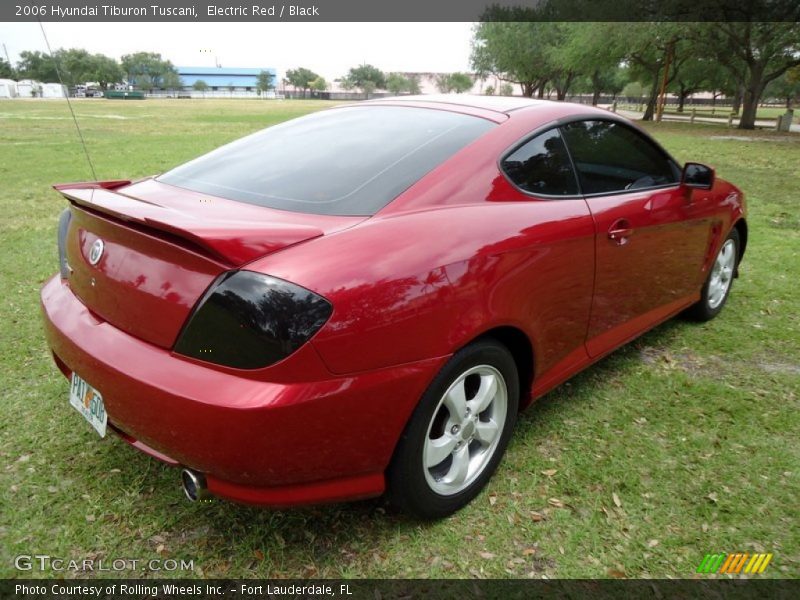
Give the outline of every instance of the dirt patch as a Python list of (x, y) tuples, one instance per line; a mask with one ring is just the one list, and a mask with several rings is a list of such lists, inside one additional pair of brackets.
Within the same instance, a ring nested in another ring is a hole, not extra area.
[[(700, 356), (688, 350), (677, 352), (671, 352), (662, 348), (649, 347), (639, 349), (639, 354), (642, 362), (655, 368), (666, 371), (679, 370), (690, 374), (703, 376), (716, 377), (740, 368), (732, 366), (731, 360), (715, 355)], [(745, 363), (750, 367), (766, 373), (800, 375), (800, 364), (788, 362), (769, 360), (763, 357), (755, 357)]]
[(662, 348), (646, 347), (639, 350), (640, 357), (643, 363), (665, 371), (680, 370), (692, 374), (709, 375), (713, 372), (718, 374), (720, 367), (724, 364), (723, 360), (714, 355), (708, 356), (700, 356), (688, 350), (675, 353)]
[(710, 139), (717, 140), (752, 142), (795, 142), (800, 141), (800, 137), (790, 136), (765, 136), (761, 137), (733, 135), (723, 135), (719, 136), (710, 136)]
[(757, 364), (758, 368), (766, 372), (771, 373), (785, 374), (800, 375), (800, 365), (796, 364), (776, 362), (759, 362)]

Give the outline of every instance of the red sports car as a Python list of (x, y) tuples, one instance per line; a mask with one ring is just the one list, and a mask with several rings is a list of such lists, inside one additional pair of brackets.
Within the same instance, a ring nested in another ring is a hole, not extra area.
[(387, 492), (395, 504), (418, 517), (437, 518), (459, 509), (479, 493), (501, 460), (519, 411), (567, 378), (680, 311), (706, 321), (723, 309), (748, 239), (743, 193), (701, 164), (682, 167), (648, 135), (614, 113), (580, 105), (515, 98), (445, 96), (381, 100), (330, 109), (257, 132), (152, 179), (57, 185), (70, 204), (59, 223), (60, 271), (41, 290), (46, 334), (58, 367), (71, 381), (69, 400), (103, 436), (109, 428), (139, 450), (182, 468), (183, 488), (191, 500), (210, 494), (246, 503), (281, 506), (371, 497)]

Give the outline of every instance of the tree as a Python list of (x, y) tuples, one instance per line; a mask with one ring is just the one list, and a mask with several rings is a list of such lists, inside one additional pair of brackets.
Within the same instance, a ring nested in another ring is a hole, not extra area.
[(310, 83), (311, 90), (315, 92), (325, 92), (328, 88), (328, 82), (322, 77), (320, 76)]
[(593, 104), (596, 105), (599, 100), (600, 93), (611, 94), (614, 101), (617, 96), (623, 89), (629, 80), (629, 71), (621, 66), (617, 66), (609, 70), (597, 71), (591, 76), (593, 99)]
[(709, 90), (711, 87), (710, 75), (717, 70), (715, 65), (703, 57), (698, 57), (694, 56), (686, 61), (670, 86), (670, 90), (678, 96), (678, 112), (684, 112), (685, 101), (690, 95), (703, 90)]
[(122, 69), (116, 60), (102, 54), (94, 54), (89, 57), (87, 68), (84, 72), (86, 76), (86, 81), (96, 81), (103, 90), (107, 89), (110, 84), (114, 84), (122, 81), (124, 74)]
[(667, 86), (676, 78), (682, 64), (693, 54), (687, 48), (685, 37), (686, 24), (667, 23), (604, 23), (601, 27), (603, 34), (616, 52), (621, 52), (628, 64), (632, 78), (649, 84), (648, 100), (642, 120), (648, 121), (653, 119), (661, 86), (664, 81), (664, 71), (669, 63), (669, 70), (666, 74)]
[(160, 82), (162, 89), (173, 90), (179, 89), (183, 87), (183, 83), (181, 78), (175, 70), (164, 72)]
[(495, 88), (492, 86), (487, 86), (484, 91), (484, 94), (488, 96), (493, 96), (495, 93)]
[(261, 70), (257, 78), (256, 88), (259, 94), (264, 93), (274, 88), (273, 81), (274, 77), (275, 77), (273, 73), (265, 70)]
[(380, 88), (385, 88), (386, 82), (384, 73), (372, 65), (366, 64), (361, 65), (350, 69), (347, 78), (355, 88), (361, 89), (367, 99), (374, 90)]
[(746, 20), (748, 8), (742, 7), (742, 21), (732, 22), (695, 24), (693, 40), (697, 51), (712, 57), (726, 68), (743, 91), (742, 104), (742, 113), (739, 124), (739, 129), (754, 129), (757, 108), (768, 84), (800, 64), (800, 23), (795, 20), (787, 22), (755, 22)]
[[(582, 75), (589, 75), (592, 69), (589, 64), (592, 60), (605, 57), (607, 45), (599, 45), (593, 36), (594, 30), (589, 28), (587, 23), (552, 23), (548, 31), (548, 36), (542, 39), (542, 43), (546, 45), (544, 66), (547, 76), (555, 90), (559, 101), (565, 100), (569, 90), (578, 78)], [(610, 66), (601, 60), (595, 69), (600, 69), (600, 65), (604, 68)]]
[[(558, 24), (559, 31), (549, 52), (551, 64), (555, 65), (553, 77), (558, 82), (556, 86), (560, 99), (564, 99), (570, 83), (576, 83), (579, 76), (584, 76), (583, 89), (592, 93), (592, 104), (597, 106), (601, 93), (605, 92), (615, 94), (622, 90), (625, 81), (620, 81), (619, 66), (624, 56), (624, 52), (620, 47), (610, 44), (605, 34), (605, 29), (593, 23), (576, 22)], [(567, 81), (571, 73), (573, 80)], [(564, 89), (562, 81), (567, 84)]]
[(93, 77), (92, 61), (92, 57), (86, 50), (73, 48), (71, 49), (58, 49), (53, 54), (53, 59), (58, 67), (62, 82), (69, 87), (95, 80)]
[(152, 91), (156, 86), (152, 79), (149, 75), (144, 74), (137, 76), (134, 85), (135, 87), (148, 92)]
[(59, 79), (55, 63), (50, 55), (37, 51), (22, 51), (16, 68), (20, 79), (30, 79), (45, 82), (58, 82)]
[(130, 84), (143, 89), (150, 89), (162, 87), (163, 83), (163, 79), (168, 72), (178, 74), (171, 62), (163, 59), (159, 53), (138, 52), (131, 54), (122, 56), (121, 61), (122, 68)]
[(765, 96), (779, 99), (784, 102), (786, 109), (792, 109), (794, 101), (800, 100), (800, 65), (785, 72), (781, 77), (775, 80), (768, 85), (765, 91)]
[(348, 91), (354, 89), (354, 85), (352, 81), (347, 77), (349, 76), (345, 76), (337, 80), (334, 81), (338, 81), (341, 88)]
[(18, 65), (19, 75), (24, 78), (47, 82), (61, 82), (70, 87), (90, 81), (96, 82), (105, 90), (110, 83), (115, 83), (121, 80), (123, 76), (122, 70), (116, 60), (101, 54), (90, 54), (84, 49), (57, 49), (52, 56), (38, 52), (21, 52)]
[(503, 80), (519, 84), (524, 96), (531, 97), (537, 88), (541, 91), (549, 76), (548, 54), (546, 45), (542, 40), (550, 37), (548, 29), (552, 28), (552, 23), (520, 22), (512, 22), (509, 17), (509, 21), (485, 22), (477, 24), (473, 31), (471, 65), (479, 77), (494, 75)]
[(703, 87), (703, 91), (711, 92), (712, 98), (712, 112), (715, 110), (717, 98), (724, 96), (733, 100), (733, 105), (732, 112), (738, 114), (741, 103), (741, 98), (740, 87), (725, 68), (720, 68), (715, 64), (712, 59), (708, 58), (706, 60), (709, 64), (709, 68), (705, 75), (705, 83)]
[(446, 94), (452, 91), (452, 86), (450, 74), (443, 73), (439, 74), (435, 77), (435, 85), (437, 89), (440, 93)]
[(460, 93), (467, 92), (471, 90), (474, 84), (472, 77), (467, 73), (456, 72), (450, 75), (450, 85), (453, 92)]
[(4, 59), (0, 58), (0, 78), (15, 79), (17, 74), (15, 70), (9, 62)]
[(629, 81), (623, 88), (621, 92), (623, 97), (627, 100), (633, 99), (637, 103), (641, 105), (645, 99), (646, 90), (644, 85), (638, 81)]
[(196, 91), (203, 93), (203, 97), (209, 86), (204, 80), (198, 79), (193, 83), (192, 88)]
[(295, 69), (291, 69), (286, 72), (286, 80), (295, 90), (302, 89), (303, 93), (303, 98), (305, 98), (307, 90), (311, 89), (311, 83), (319, 77), (319, 75), (309, 69), (302, 67)]
[(511, 84), (505, 83), (500, 88), (500, 95), (505, 96), (509, 96), (513, 95), (513, 88)]
[[(590, 68), (597, 71), (619, 62), (618, 58), (611, 60), (607, 43), (594, 33), (594, 24), (582, 23), (555, 22), (537, 9), (508, 8), (495, 5), (486, 9), (483, 22), (474, 28), (471, 61), (480, 79), (492, 74), (504, 80), (519, 84), (523, 95), (532, 96), (538, 89), (538, 97), (543, 97), (548, 82), (560, 101), (565, 99), (571, 86), (580, 75), (590, 75)], [(545, 7), (547, 3), (541, 3), (540, 8)]]
[(408, 91), (410, 94), (417, 95), (421, 93), (420, 80), (420, 75), (416, 73), (412, 73), (407, 76), (408, 84)]
[(393, 94), (398, 95), (408, 90), (409, 86), (409, 81), (406, 77), (399, 73), (391, 73), (386, 79), (386, 89)]

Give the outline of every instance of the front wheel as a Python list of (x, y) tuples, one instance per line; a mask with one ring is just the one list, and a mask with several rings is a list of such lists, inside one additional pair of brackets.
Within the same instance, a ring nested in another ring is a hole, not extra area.
[(700, 300), (686, 311), (687, 316), (698, 321), (707, 321), (717, 316), (724, 306), (729, 295), (738, 264), (740, 243), (738, 231), (734, 228), (722, 244), (702, 290)]
[(467, 346), (452, 357), (430, 385), (413, 414), (399, 442), (387, 473), (389, 496), (392, 503), (406, 512), (421, 518), (441, 518), (459, 510), (476, 496), (488, 481), (504, 454), (516, 419), (519, 399), (519, 385), (516, 365), (509, 351), (497, 341), (485, 340)]

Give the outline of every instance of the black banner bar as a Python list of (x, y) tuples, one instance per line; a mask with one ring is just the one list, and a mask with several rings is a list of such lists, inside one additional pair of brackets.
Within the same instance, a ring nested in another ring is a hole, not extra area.
[(677, 598), (686, 599), (724, 598), (728, 600), (748, 600), (752, 599), (793, 600), (800, 597), (800, 580), (724, 579), (700, 579), (687, 580), (361, 580), (89, 580), (83, 579), (61, 580), (0, 580), (0, 597), (30, 600), (75, 600), (92, 598), (108, 600), (180, 600), (191, 598), (196, 600), (304, 598), (346, 600), (436, 599), (527, 600), (533, 598), (619, 600), (624, 598), (655, 599)]
[(190, 22), (427, 22), (471, 22), (481, 20), (570, 21), (772, 21), (800, 21), (800, 2), (793, 0), (405, 0), (296, 0), (286, 3), (273, 0), (1, 0), (0, 5), (0, 21), (91, 22), (155, 22), (159, 21)]

